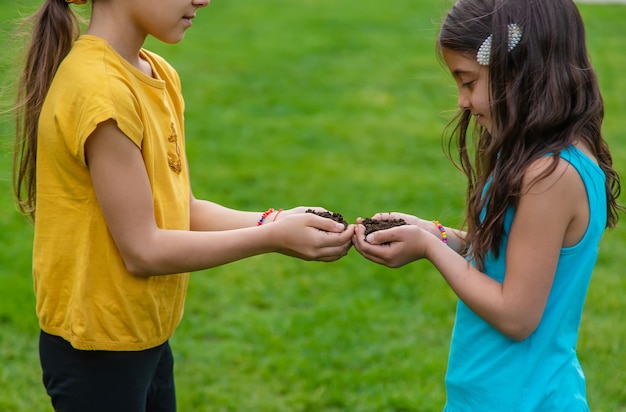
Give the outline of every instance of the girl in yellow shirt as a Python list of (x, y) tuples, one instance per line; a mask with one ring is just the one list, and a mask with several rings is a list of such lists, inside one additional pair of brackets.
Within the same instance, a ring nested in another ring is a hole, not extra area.
[(35, 221), (33, 272), (39, 322), (41, 328), (40, 355), (46, 389), (57, 411), (174, 411), (176, 407), (171, 352), (168, 341), (181, 319), (189, 273), (264, 253), (275, 252), (307, 260), (334, 261), (348, 253), (354, 229), (305, 211), (307, 207), (261, 212), (237, 211), (193, 196), (185, 152), (183, 105), (179, 75), (164, 59), (142, 47), (148, 34), (169, 44), (181, 41), (199, 9), (207, 6), (210, 0), (92, 0), (92, 16), (86, 33), (81, 36), (70, 3), (82, 5), (86, 0), (47, 0), (34, 17), (34, 31), (18, 93), (17, 110), (17, 145), (14, 168), (15, 191), (21, 210)]

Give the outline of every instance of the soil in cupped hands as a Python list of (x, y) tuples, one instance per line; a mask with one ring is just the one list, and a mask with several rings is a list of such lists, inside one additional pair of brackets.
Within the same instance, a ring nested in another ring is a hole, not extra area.
[[(408, 224), (402, 219), (380, 219), (364, 218), (361, 223), (365, 226), (365, 237), (369, 234), (378, 231)], [(347, 229), (348, 223), (341, 214), (327, 211), (316, 211), (312, 209), (308, 209), (305, 213), (312, 213), (322, 217), (331, 219), (343, 224)]]
[(366, 218), (361, 222), (365, 227), (365, 236), (377, 231), (387, 229), (394, 227), (405, 225), (407, 224), (404, 219), (382, 219), (378, 220), (376, 219)]
[(322, 217), (331, 219), (339, 223), (343, 224), (346, 229), (348, 226), (348, 222), (343, 218), (342, 214), (332, 212), (324, 211), (316, 211), (312, 209), (309, 209), (305, 212), (315, 214)]

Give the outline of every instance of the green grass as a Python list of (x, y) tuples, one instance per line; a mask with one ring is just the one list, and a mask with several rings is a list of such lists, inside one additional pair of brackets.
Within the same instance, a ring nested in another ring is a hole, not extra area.
[[(194, 194), (236, 208), (255, 210), (302, 205), (322, 206), (343, 214), (349, 220), (381, 211), (402, 210), (455, 225), (462, 219), (464, 182), (442, 153), (440, 133), (456, 103), (454, 84), (435, 58), (433, 45), (437, 24), (448, 2), (404, 0), (389, 2), (310, 0), (269, 0), (262, 2), (219, 0), (200, 12), (183, 43), (167, 46), (150, 39), (147, 46), (166, 57), (180, 72), (187, 101), (187, 138)], [(445, 402), (443, 381), (456, 298), (430, 264), (422, 261), (394, 271), (372, 264), (353, 251), (335, 264), (304, 262), (277, 255), (261, 256), (192, 275), (185, 316), (172, 342), (175, 353), (178, 397), (180, 411), (330, 412), (339, 411), (438, 411)], [(0, 291), (0, 411), (48, 411), (49, 401), (41, 384), (37, 350), (37, 324), (30, 272), (32, 229), (15, 211), (10, 192), (11, 123), (2, 123), (0, 151)], [(594, 412), (626, 411), (625, 327), (623, 322), (626, 256), (626, 230), (623, 225), (606, 234), (590, 289), (580, 333), (579, 354), (588, 379), (589, 400)], [(606, 105), (605, 136), (611, 146), (618, 172), (625, 173), (626, 144), (620, 139), (625, 128), (626, 79), (623, 75), (626, 7), (581, 5), (588, 29), (590, 51), (601, 82)], [(7, 66), (11, 53), (11, 28), (18, 11), (31, 11), (38, 1), (0, 3), (0, 34), (3, 45), (0, 64), (3, 81), (12, 78)]]

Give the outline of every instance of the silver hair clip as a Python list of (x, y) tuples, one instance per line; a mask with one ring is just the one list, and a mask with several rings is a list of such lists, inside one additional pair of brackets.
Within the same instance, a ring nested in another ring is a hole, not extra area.
[[(490, 59), (492, 39), (492, 34), (482, 43), (477, 53), (477, 61), (480, 65), (487, 66), (489, 65)], [(512, 51), (518, 44), (522, 38), (522, 32), (517, 24), (513, 23), (508, 25), (508, 52)]]

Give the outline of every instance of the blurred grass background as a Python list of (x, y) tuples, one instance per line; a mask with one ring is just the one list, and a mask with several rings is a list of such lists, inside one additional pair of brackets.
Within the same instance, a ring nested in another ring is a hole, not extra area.
[[(195, 195), (236, 208), (263, 211), (269, 207), (322, 206), (344, 215), (349, 221), (381, 211), (403, 211), (457, 226), (463, 213), (464, 180), (442, 153), (441, 132), (456, 107), (456, 91), (452, 80), (435, 58), (434, 41), (439, 22), (450, 1), (395, 0), (391, 2), (310, 0), (216, 1), (201, 11), (182, 43), (169, 46), (150, 39), (145, 46), (163, 55), (180, 72), (186, 97), (187, 145)], [(304, 262), (278, 255), (268, 255), (193, 274), (184, 318), (172, 341), (175, 354), (179, 411), (358, 411), (438, 411), (443, 407), (445, 396), (443, 381), (456, 298), (435, 270), (425, 261), (393, 270), (374, 265), (354, 252), (333, 264)], [(32, 228), (14, 209), (10, 186), (12, 123), (5, 117), (0, 125), (0, 293), (0, 411), (47, 411), (51, 409), (41, 381), (37, 350), (38, 331), (30, 271)], [(626, 230), (623, 225), (606, 233), (589, 293), (580, 334), (579, 353), (588, 381), (589, 400), (593, 411), (626, 411), (626, 327), (623, 322), (626, 256)], [(616, 169), (625, 174), (626, 56), (624, 52), (626, 5), (579, 5), (587, 26), (590, 52), (601, 83), (606, 106), (604, 134), (613, 152)], [(4, 0), (0, 5), (0, 74), (5, 86), (16, 78), (11, 63), (16, 54), (15, 19), (34, 10), (41, 2)], [(3, 104), (11, 100), (9, 91), (2, 95)]]

